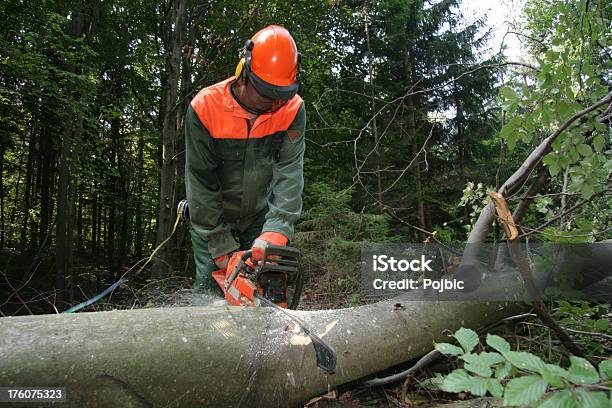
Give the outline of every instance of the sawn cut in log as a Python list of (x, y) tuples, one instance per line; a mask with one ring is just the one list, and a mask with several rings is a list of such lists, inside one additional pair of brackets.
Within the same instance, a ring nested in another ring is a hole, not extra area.
[[(0, 318), (0, 386), (65, 386), (67, 390), (67, 406), (134, 407), (182, 407), (199, 406), (222, 407), (295, 407), (342, 384), (367, 376), (424, 354), (433, 348), (433, 342), (450, 340), (443, 334), (463, 326), (475, 328), (494, 322), (523, 310), (523, 303), (479, 302), (414, 302), (401, 295), (393, 299), (355, 308), (318, 311), (292, 311), (318, 335), (334, 347), (337, 353), (336, 374), (327, 375), (317, 368), (314, 350), (309, 338), (281, 313), (268, 308), (220, 307), (194, 307), (12, 317)], [(485, 291), (504, 286), (499, 277), (483, 280), (480, 290)], [(612, 252), (606, 251), (607, 265), (612, 265)]]

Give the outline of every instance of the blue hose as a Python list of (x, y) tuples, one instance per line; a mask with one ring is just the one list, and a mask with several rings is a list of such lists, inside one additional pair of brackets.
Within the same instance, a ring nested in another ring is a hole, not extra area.
[(77, 311), (94, 303), (114, 290), (121, 284), (128, 280), (122, 278), (110, 286), (102, 292), (90, 299), (77, 305), (70, 308), (61, 313), (72, 313)]

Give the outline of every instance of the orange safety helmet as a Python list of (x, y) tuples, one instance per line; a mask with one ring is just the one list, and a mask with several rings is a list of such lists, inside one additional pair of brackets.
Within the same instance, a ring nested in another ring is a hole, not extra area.
[(299, 86), (298, 72), (301, 57), (297, 50), (296, 44), (288, 31), (281, 26), (271, 25), (259, 31), (250, 39), (246, 41), (244, 49), (244, 57), (240, 62), (236, 70), (236, 77), (240, 76), (244, 70), (248, 79), (260, 95), (277, 100), (289, 100), (296, 94)]

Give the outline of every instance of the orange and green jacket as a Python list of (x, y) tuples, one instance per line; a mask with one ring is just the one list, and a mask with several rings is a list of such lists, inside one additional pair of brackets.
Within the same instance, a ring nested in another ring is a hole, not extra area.
[(269, 231), (281, 233), (291, 240), (294, 232), (293, 226), (300, 216), (302, 207), (304, 139), (306, 116), (303, 100), (297, 95), (276, 112), (255, 117), (244, 110), (231, 95), (229, 87), (235, 77), (226, 80), (201, 90), (191, 102), (185, 117), (186, 188), (192, 228), (208, 243), (210, 255), (215, 258), (239, 248), (230, 230), (244, 230), (265, 213), (265, 221), (262, 232)]

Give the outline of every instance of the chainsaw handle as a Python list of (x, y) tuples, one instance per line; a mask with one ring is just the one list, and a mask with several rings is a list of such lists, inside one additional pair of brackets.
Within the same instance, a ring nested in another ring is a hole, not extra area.
[(226, 281), (224, 288), (224, 293), (228, 289), (231, 284), (238, 274), (240, 270), (244, 265), (247, 259), (251, 258), (252, 254), (252, 250), (247, 250), (242, 255), (234, 268), (234, 269)]

